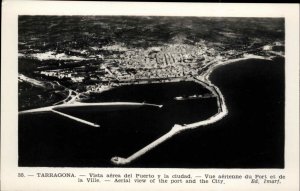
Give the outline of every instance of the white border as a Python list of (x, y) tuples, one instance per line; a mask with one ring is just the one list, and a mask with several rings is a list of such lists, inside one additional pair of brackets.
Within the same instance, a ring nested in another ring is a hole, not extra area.
[[(2, 190), (114, 190), (125, 189), (138, 190), (142, 189), (149, 190), (164, 190), (168, 189), (185, 190), (281, 190), (298, 190), (299, 186), (299, 77), (299, 5), (295, 4), (223, 4), (217, 3), (213, 4), (205, 3), (146, 3), (94, 2), (58, 2), (36, 1), (10, 2), (6, 1), (2, 3), (2, 14), (1, 73), (1, 184)], [(17, 65), (18, 23), (18, 15), (122, 15), (165, 16), (196, 16), (237, 17), (285, 17), (286, 29), (286, 95), (285, 142), (285, 169), (181, 169), (151, 169), (83, 168), (32, 168), (18, 167), (17, 162), (17, 134), (18, 130), (17, 109), (18, 102), (17, 91), (17, 73), (18, 69)], [(241, 181), (233, 184), (229, 183), (225, 185), (203, 184), (177, 184), (173, 185), (151, 184), (81, 184), (65, 179), (51, 178), (53, 179), (37, 179), (31, 178), (21, 179), (16, 176), (18, 172), (26, 172), (32, 174), (36, 172), (62, 172), (87, 173), (92, 172), (103, 173), (107, 172), (118, 173), (134, 172), (141, 173), (149, 173), (150, 170), (152, 174), (174, 173), (178, 174), (189, 173), (193, 174), (202, 173), (208, 173), (247, 174), (284, 174), (287, 178), (283, 184), (275, 185), (266, 185), (262, 184), (258, 185), (247, 183), (250, 181)]]

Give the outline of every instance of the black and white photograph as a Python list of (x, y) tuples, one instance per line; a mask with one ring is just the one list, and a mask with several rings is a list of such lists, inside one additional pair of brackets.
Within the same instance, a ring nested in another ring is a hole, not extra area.
[(4, 1), (2, 5), (1, 42), (1, 175), (0, 190), (43, 190), (47, 191), (70, 190), (109, 191), (124, 190), (195, 190), (200, 191), (215, 190), (271, 191), (278, 190), (299, 191), (299, 47), (299, 4), (253, 3), (132, 2), (60, 1)]
[(285, 18), (235, 17), (131, 16), (79, 15), (69, 16), (55, 15), (18, 15), (18, 167), (99, 167), (158, 168), (285, 168), (285, 22)]

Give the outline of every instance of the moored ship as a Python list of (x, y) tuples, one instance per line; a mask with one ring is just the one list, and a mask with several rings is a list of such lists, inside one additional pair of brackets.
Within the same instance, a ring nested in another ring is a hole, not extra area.
[(186, 96), (180, 96), (174, 97), (174, 100), (184, 100), (197, 99), (208, 98), (215, 97), (215, 95), (213, 94), (208, 94), (198, 95), (194, 94), (196, 95)]

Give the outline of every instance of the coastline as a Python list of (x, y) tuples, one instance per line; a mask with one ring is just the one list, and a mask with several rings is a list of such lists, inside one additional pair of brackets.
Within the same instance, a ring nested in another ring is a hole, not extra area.
[[(209, 78), (211, 73), (217, 68), (221, 66), (234, 63), (245, 60), (255, 59), (270, 60), (262, 57), (252, 56), (245, 57), (236, 59), (228, 60), (224, 62), (218, 62), (210, 66), (201, 76), (188, 78), (182, 78), (182, 81), (193, 81), (199, 84), (209, 90), (212, 94), (216, 95), (218, 108), (218, 112), (212, 116), (204, 120), (188, 124), (175, 124), (170, 131), (160, 137), (128, 157), (124, 158), (117, 156), (111, 158), (111, 162), (116, 165), (125, 165), (130, 163), (141, 157), (146, 153), (153, 149), (162, 143), (183, 131), (190, 129), (193, 129), (206, 126), (214, 123), (221, 120), (228, 115), (228, 111), (225, 98), (222, 93), (217, 86), (212, 83)], [(75, 100), (75, 102), (69, 103), (65, 103), (60, 105), (56, 105), (40, 108), (23, 111), (19, 112), (19, 114), (38, 112), (45, 112), (49, 111), (68, 118), (85, 124), (94, 127), (100, 127), (100, 125), (66, 114), (54, 109), (71, 107), (90, 106), (111, 106), (115, 105), (139, 107), (144, 105), (155, 106), (160, 108), (163, 105), (157, 105), (149, 103), (128, 102), (124, 102), (88, 103), (79, 102)], [(172, 83), (172, 80), (167, 81)], [(178, 81), (178, 79), (175, 80)]]
[(212, 116), (205, 120), (189, 124), (179, 125), (180, 124), (175, 124), (170, 131), (160, 137), (144, 147), (126, 158), (121, 157), (117, 156), (111, 158), (111, 162), (116, 165), (125, 165), (130, 163), (141, 157), (146, 153), (153, 149), (162, 143), (179, 133), (186, 130), (193, 129), (209, 125), (214, 123), (224, 118), (229, 112), (227, 108), (225, 99), (219, 88), (212, 83), (209, 79), (210, 74), (217, 68), (224, 65), (229, 64), (235, 63), (239, 61), (253, 59), (257, 59), (268, 60), (270, 59), (261, 58), (257, 56), (253, 57), (249, 57), (230, 60), (223, 62), (218, 63), (210, 67), (205, 74), (202, 79), (196, 78), (193, 81), (202, 85), (211, 90), (213, 94), (217, 95), (218, 113)]

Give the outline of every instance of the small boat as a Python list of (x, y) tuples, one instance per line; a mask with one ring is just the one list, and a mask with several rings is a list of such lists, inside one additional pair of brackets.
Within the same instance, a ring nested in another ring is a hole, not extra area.
[(179, 97), (176, 97), (173, 99), (178, 100), (183, 100), (187, 99), (181, 96), (177, 96)]

